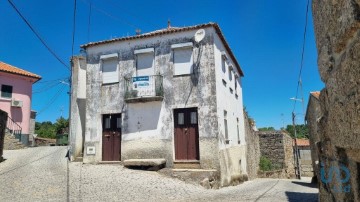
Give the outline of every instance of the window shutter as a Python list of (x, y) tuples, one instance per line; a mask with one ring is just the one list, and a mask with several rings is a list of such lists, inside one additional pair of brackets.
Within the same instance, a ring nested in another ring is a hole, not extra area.
[(194, 71), (192, 70), (193, 60), (193, 51), (192, 47), (190, 48), (184, 48), (174, 49), (174, 75), (179, 75), (190, 74)]
[(114, 83), (119, 82), (119, 76), (118, 63), (117, 58), (113, 58), (115, 59), (111, 59), (103, 60), (102, 63), (102, 67), (103, 83), (105, 84), (110, 83)]
[(149, 76), (154, 75), (154, 70), (153, 66), (154, 56), (153, 52), (149, 52), (151, 53), (147, 53), (137, 54), (137, 76)]

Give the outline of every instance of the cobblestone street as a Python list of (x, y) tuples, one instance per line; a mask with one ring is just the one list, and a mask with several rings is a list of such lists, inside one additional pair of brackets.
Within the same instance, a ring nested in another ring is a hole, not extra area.
[(166, 177), (155, 172), (149, 171), (130, 170), (118, 165), (87, 165), (79, 163), (69, 163), (69, 173), (67, 170), (66, 147), (39, 147), (21, 150), (5, 151), (4, 156), (7, 160), (0, 164), (0, 201), (113, 201), (317, 201), (317, 195), (318, 189), (310, 186), (310, 178), (305, 178), (301, 181), (295, 180), (257, 179), (253, 181), (249, 181), (237, 186), (223, 188), (219, 190), (208, 190), (196, 185), (187, 184), (179, 180)]

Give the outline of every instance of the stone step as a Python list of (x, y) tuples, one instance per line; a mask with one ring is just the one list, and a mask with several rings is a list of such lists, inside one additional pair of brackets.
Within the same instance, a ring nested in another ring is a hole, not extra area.
[(186, 161), (180, 160), (176, 160), (178, 161), (174, 161), (174, 169), (199, 169), (201, 168), (200, 163), (198, 160), (184, 160)]

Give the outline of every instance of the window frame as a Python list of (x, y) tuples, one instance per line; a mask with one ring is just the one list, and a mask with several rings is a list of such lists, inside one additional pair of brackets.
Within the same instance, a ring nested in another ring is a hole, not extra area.
[[(13, 95), (12, 97), (13, 93), (13, 86), (4, 84), (1, 85), (1, 90), (0, 88), (1, 92), (0, 97), (4, 99), (10, 99), (8, 100), (12, 99)], [(10, 89), (7, 89), (7, 90), (11, 89), (10, 90), (10, 92), (6, 92), (2, 89), (8, 87)], [(4, 96), (4, 94), (7, 95), (5, 94), (10, 94), (9, 98), (8, 96)]]
[[(118, 53), (114, 53), (110, 54), (102, 55), (100, 57), (100, 67), (102, 75), (102, 85), (106, 85), (118, 83), (120, 82), (120, 78), (119, 73), (120, 70), (118, 57)], [(115, 73), (117, 78), (117, 81), (103, 82), (105, 81), (104, 76), (104, 62), (108, 61), (112, 61), (110, 60), (116, 60), (116, 71), (111, 73)]]
[[(188, 43), (173, 44), (171, 45), (172, 53), (173, 71), (173, 76), (185, 76), (190, 75), (194, 73), (193, 64), (194, 66), (194, 47), (192, 42), (186, 42)], [(176, 60), (175, 62), (176, 51), (180, 51), (178, 50), (191, 50), (190, 62), (190, 72), (188, 73), (184, 73), (176, 74)]]

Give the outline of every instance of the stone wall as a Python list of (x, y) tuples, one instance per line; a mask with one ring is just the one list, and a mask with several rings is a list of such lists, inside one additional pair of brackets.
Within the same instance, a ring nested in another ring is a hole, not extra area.
[(252, 125), (249, 121), (248, 115), (245, 110), (244, 112), (245, 132), (246, 150), (247, 168), (247, 172), (249, 180), (253, 180), (253, 179), (257, 178), (257, 174), (259, 170), (260, 154), (259, 136), (257, 135), (253, 129)]
[(320, 201), (360, 201), (360, 184), (359, 186), (360, 173), (360, 84), (360, 0), (346, 0), (330, 1), (314, 0), (312, 4), (313, 8), (313, 15), (318, 53), (318, 66), (321, 78), (325, 83), (325, 87), (320, 93), (321, 112), (322, 116), (318, 124), (318, 128), (320, 136), (320, 140), (317, 144), (317, 150), (319, 157), (320, 170), (324, 171), (323, 179), (319, 181)]
[(310, 94), (306, 115), (305, 120), (306, 118), (308, 129), (309, 127), (309, 140), (311, 152), (311, 159), (312, 161), (314, 182), (316, 182), (319, 178), (316, 174), (320, 172), (319, 169), (319, 159), (316, 145), (320, 140), (320, 138), (318, 128), (318, 119), (319, 121), (321, 116), (320, 107), (320, 103), (319, 98)]
[(278, 173), (284, 172), (285, 174), (279, 175), (286, 178), (292, 178), (295, 176), (294, 161), (294, 157), (292, 143), (292, 138), (286, 133), (282, 131), (258, 131), (256, 132), (259, 136), (259, 140), (260, 150), (261, 156), (268, 158), (271, 162), (274, 170)]
[(7, 113), (1, 110), (0, 111), (0, 163), (3, 159), (2, 155), (3, 155), (4, 138), (5, 134), (5, 130), (7, 119)]

